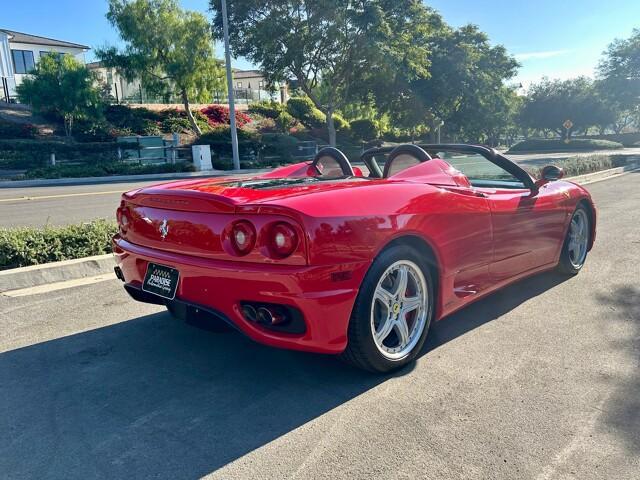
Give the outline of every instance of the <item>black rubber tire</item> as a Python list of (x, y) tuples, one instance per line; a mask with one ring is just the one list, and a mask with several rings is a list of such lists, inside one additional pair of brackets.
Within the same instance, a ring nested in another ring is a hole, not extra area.
[[(557, 271), (566, 275), (577, 275), (583, 267), (586, 262), (587, 255), (584, 262), (579, 267), (575, 267), (570, 260), (569, 248), (568, 250), (570, 228), (567, 228), (567, 232), (565, 238), (562, 249), (559, 262), (557, 267)], [(581, 204), (579, 204), (573, 213), (571, 219), (574, 216), (576, 211), (581, 210), (585, 212), (588, 224), (587, 229), (590, 242), (591, 230), (591, 217), (589, 212), (586, 207)]]
[[(348, 345), (340, 357), (344, 361), (360, 369), (378, 373), (384, 373), (399, 369), (414, 360), (420, 352), (426, 339), (434, 313), (435, 294), (434, 283), (429, 265), (431, 259), (427, 259), (413, 248), (407, 245), (395, 245), (383, 251), (373, 262), (363, 281), (353, 309), (348, 329)], [(429, 302), (425, 327), (419, 340), (411, 352), (400, 360), (391, 360), (383, 356), (376, 346), (374, 342), (370, 324), (370, 315), (374, 292), (380, 278), (388, 267), (399, 260), (409, 260), (417, 264), (421, 269), (427, 284)]]

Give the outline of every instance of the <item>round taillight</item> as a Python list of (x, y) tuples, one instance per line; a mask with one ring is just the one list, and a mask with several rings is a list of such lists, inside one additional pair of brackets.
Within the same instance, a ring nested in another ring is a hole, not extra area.
[(271, 227), (269, 238), (269, 249), (273, 256), (280, 258), (286, 257), (292, 254), (298, 246), (298, 236), (294, 228), (285, 223), (277, 223)]
[(230, 239), (234, 249), (239, 255), (246, 255), (255, 247), (256, 235), (255, 229), (251, 223), (247, 221), (241, 221), (234, 224), (231, 230)]

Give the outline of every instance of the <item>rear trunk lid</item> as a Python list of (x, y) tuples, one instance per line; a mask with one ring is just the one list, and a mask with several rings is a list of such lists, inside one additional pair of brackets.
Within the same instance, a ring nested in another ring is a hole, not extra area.
[[(340, 187), (336, 183), (347, 188), (368, 181), (356, 180), (319, 181), (315, 179), (230, 179), (203, 179), (170, 183), (125, 193), (118, 214), (122, 238), (134, 244), (169, 252), (214, 259), (230, 259), (229, 249), (225, 245), (225, 231), (233, 221), (241, 219), (249, 220), (259, 233), (269, 223), (283, 221), (296, 225), (303, 239), (302, 221), (297, 213), (278, 207), (278, 200)], [(256, 252), (243, 257), (235, 257), (234, 260), (267, 262), (272, 261)], [(292, 258), (280, 263), (304, 263), (304, 259)]]

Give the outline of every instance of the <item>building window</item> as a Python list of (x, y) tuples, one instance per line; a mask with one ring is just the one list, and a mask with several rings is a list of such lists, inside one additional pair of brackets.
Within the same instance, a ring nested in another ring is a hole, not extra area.
[(45, 56), (50, 55), (59, 60), (65, 55), (65, 53), (53, 51), (40, 51), (40, 58), (44, 57)]
[(264, 87), (264, 83), (263, 81), (259, 81), (259, 89), (263, 89)]
[(242, 83), (241, 81), (237, 82), (236, 87), (236, 88), (241, 89), (242, 87)]
[(25, 74), (29, 72), (34, 69), (35, 65), (34, 60), (34, 56), (32, 51), (24, 50), (11, 50), (14, 66), (14, 72), (17, 74)]

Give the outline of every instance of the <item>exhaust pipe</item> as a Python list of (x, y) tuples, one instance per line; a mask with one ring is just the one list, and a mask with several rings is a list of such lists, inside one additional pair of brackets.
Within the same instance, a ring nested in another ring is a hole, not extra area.
[(253, 306), (246, 304), (242, 306), (242, 312), (245, 318), (250, 321), (252, 322), (256, 322), (257, 320), (257, 314), (256, 310)]
[(259, 322), (269, 325), (273, 324), (274, 318), (270, 310), (264, 307), (260, 307), (257, 311), (257, 318)]

